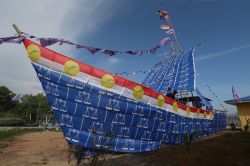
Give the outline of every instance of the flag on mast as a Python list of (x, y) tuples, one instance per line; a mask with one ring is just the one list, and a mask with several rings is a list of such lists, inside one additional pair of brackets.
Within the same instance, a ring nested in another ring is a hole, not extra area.
[(172, 29), (167, 30), (166, 33), (167, 34), (169, 34), (170, 35), (175, 33), (174, 29), (170, 28)]
[(232, 85), (232, 92), (233, 96), (236, 101), (241, 102), (240, 97)]
[(164, 30), (169, 30), (170, 28), (170, 26), (166, 24), (163, 24), (163, 26), (162, 24), (160, 28)]

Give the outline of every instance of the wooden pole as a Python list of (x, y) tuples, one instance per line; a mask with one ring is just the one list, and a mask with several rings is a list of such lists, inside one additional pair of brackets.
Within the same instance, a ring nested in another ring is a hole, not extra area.
[(19, 29), (16, 24), (11, 25), (13, 26), (13, 27), (16, 31), (19, 37), (20, 36), (22, 35), (22, 33)]

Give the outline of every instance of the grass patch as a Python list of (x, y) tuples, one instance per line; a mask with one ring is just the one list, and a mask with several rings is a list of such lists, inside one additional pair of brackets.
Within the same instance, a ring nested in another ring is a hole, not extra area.
[(26, 128), (22, 129), (20, 128), (15, 128), (7, 130), (3, 131), (0, 131), (0, 141), (1, 141), (12, 138), (19, 135), (32, 132), (36, 132), (43, 131), (42, 129), (37, 129), (31, 128), (33, 129)]
[(17, 120), (21, 119), (17, 114), (9, 112), (0, 112), (0, 120), (10, 120), (15, 119), (13, 120), (17, 119), (19, 119)]

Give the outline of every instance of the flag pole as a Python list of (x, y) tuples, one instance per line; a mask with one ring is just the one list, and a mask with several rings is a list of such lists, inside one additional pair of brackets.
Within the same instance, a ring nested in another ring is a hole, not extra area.
[(13, 27), (16, 31), (19, 37), (20, 35), (21, 37), (22, 33), (19, 28), (18, 28), (16, 24), (12, 24)]
[(168, 12), (167, 11), (168, 16), (168, 19), (172, 29), (174, 29), (174, 36), (176, 45), (177, 51), (181, 51), (180, 45), (177, 37), (176, 32), (172, 23), (171, 18)]

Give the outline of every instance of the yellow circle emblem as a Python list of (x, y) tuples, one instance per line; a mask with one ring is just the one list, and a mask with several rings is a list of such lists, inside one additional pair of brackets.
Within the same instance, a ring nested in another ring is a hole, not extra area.
[(213, 112), (210, 112), (210, 117), (212, 120), (213, 116)]
[(28, 46), (27, 49), (28, 57), (32, 60), (30, 61), (36, 62), (40, 59), (41, 55), (41, 52), (38, 46), (32, 44)]
[(200, 109), (197, 109), (197, 110), (196, 114), (199, 119), (200, 116)]
[(207, 114), (205, 110), (204, 113), (204, 118), (206, 118)]
[(78, 64), (76, 62), (72, 61), (67, 61), (64, 65), (64, 72), (69, 75), (72, 76), (76, 76), (79, 72), (80, 68)]
[(161, 95), (159, 95), (157, 99), (157, 104), (160, 108), (161, 107), (163, 106), (165, 102), (165, 98)]
[(178, 106), (177, 102), (174, 102), (173, 104), (173, 108), (174, 112), (178, 112)]
[(190, 107), (187, 107), (186, 110), (186, 115), (189, 116), (190, 114)]
[(115, 85), (115, 81), (112, 75), (108, 74), (106, 74), (102, 76), (101, 81), (101, 85), (106, 88), (111, 88)]
[(137, 99), (139, 100), (142, 99), (143, 95), (144, 95), (144, 91), (142, 87), (138, 85), (134, 87), (133, 90), (133, 96)]

